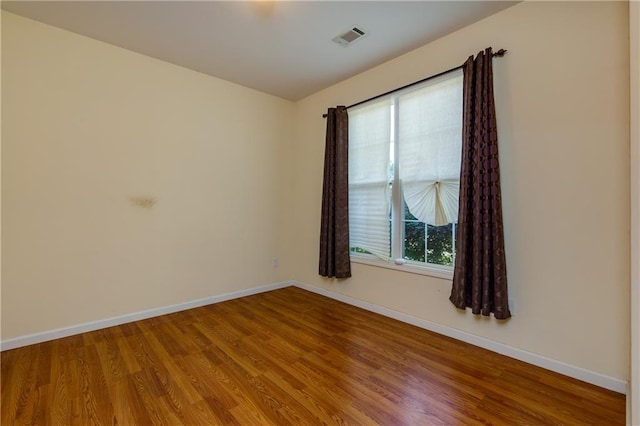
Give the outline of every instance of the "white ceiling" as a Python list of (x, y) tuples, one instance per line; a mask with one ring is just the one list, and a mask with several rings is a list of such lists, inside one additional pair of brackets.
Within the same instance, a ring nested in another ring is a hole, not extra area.
[[(268, 1), (2, 1), (2, 9), (20, 15), (156, 58), (287, 99), (295, 101), (436, 39), (515, 4), (511, 1)], [(364, 29), (368, 35), (346, 48), (332, 42), (333, 38), (349, 30), (354, 26)]]

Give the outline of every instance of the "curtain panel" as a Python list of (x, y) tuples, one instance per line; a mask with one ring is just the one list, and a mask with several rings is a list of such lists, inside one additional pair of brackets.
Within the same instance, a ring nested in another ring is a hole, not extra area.
[(351, 276), (349, 246), (349, 214), (348, 143), (349, 127), (347, 109), (343, 106), (328, 109), (327, 118), (324, 171), (322, 201), (319, 264), (319, 275), (326, 277), (346, 278)]
[(470, 307), (473, 314), (488, 316), (493, 312), (495, 319), (507, 319), (511, 316), (508, 305), (507, 279), (504, 240), (496, 118), (493, 91), (492, 60), (492, 50), (489, 48), (478, 54), (476, 58), (470, 57), (463, 66), (463, 112), (462, 153), (455, 267), (450, 301), (459, 309)]

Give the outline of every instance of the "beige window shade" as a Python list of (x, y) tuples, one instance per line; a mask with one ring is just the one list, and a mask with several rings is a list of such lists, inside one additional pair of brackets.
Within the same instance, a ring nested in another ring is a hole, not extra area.
[(423, 223), (439, 226), (457, 221), (461, 149), (462, 119), (462, 71), (457, 71), (455, 75), (449, 74), (433, 80), (426, 87), (400, 96), (398, 101), (399, 131), (399, 173), (405, 201), (411, 213)]
[(349, 110), (349, 182), (350, 246), (363, 249), (383, 259), (390, 259), (390, 232), (389, 223), (390, 201), (388, 188), (389, 184), (389, 140), (391, 121), (390, 112), (390, 101), (389, 99)]

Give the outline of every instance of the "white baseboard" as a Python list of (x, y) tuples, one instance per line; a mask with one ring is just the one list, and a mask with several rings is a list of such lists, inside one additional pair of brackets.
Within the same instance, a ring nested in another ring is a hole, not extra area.
[(155, 308), (143, 311), (105, 319), (93, 321), (73, 326), (55, 329), (4, 340), (0, 341), (0, 351), (3, 351), (74, 335), (154, 317), (212, 304), (291, 286), (291, 282), (281, 282), (252, 288), (248, 289), (205, 298), (173, 305)]
[(468, 333), (449, 327), (422, 319), (387, 308), (337, 293), (319, 287), (296, 281), (290, 281), (266, 285), (168, 306), (143, 311), (81, 324), (18, 337), (0, 341), (0, 351), (8, 350), (47, 341), (158, 316), (252, 295), (291, 286), (295, 286), (381, 315), (388, 317), (501, 354), (620, 393), (626, 394), (629, 386), (625, 381), (565, 363)]
[(601, 387), (621, 393), (626, 395), (628, 387), (625, 381), (552, 359), (469, 333), (422, 319), (387, 308), (304, 283), (292, 280), (292, 285), (351, 305), (425, 329), (446, 336), (534, 365)]

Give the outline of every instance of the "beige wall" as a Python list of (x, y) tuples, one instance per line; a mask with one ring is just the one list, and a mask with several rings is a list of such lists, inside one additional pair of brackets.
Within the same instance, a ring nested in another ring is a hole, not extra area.
[[(272, 268), (271, 259), (285, 249), (281, 211), (288, 210), (291, 200), (283, 189), (290, 179), (282, 164), (288, 164), (295, 104), (287, 101), (13, 15), (2, 12), (2, 228), (2, 339), (55, 329), (282, 281), (283, 268)], [(154, 206), (136, 206), (136, 197), (155, 200)]]
[[(1, 190), (0, 192), (0, 340), (1, 342), (2, 318), (2, 255), (2, 225), (1, 227), (2, 219), (2, 203)], [(2, 186), (2, 174), (1, 170), (2, 158), (1, 154), (2, 150), (1, 148), (2, 144), (2, 102), (0, 102), (0, 189)], [(2, 56), (1, 48), (2, 44), (2, 19), (0, 19), (0, 59)], [(0, 82), (2, 78), (2, 66), (0, 66)], [(0, 99), (2, 98), (2, 94), (1, 83), (0, 86)]]
[[(629, 379), (629, 114), (628, 5), (623, 2), (525, 2), (298, 102), (295, 156), (295, 181), (294, 245), (297, 249), (295, 279), (427, 320), (622, 380)], [(508, 275), (511, 295), (515, 300), (515, 317), (504, 323), (459, 312), (449, 303), (450, 281), (354, 263), (352, 279), (339, 282), (319, 278), (316, 272), (323, 151), (324, 120), (320, 117), (329, 105), (350, 104), (450, 68), (488, 46), (510, 50), (504, 58), (494, 60), (495, 86), (502, 172)]]
[(629, 3), (630, 41), (630, 92), (631, 96), (630, 109), (631, 124), (630, 128), (631, 150), (631, 228), (632, 232), (631, 237), (631, 303), (631, 381), (630, 394), (628, 398), (630, 415), (628, 424), (640, 425), (640, 2), (633, 1)]

